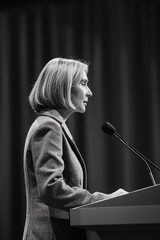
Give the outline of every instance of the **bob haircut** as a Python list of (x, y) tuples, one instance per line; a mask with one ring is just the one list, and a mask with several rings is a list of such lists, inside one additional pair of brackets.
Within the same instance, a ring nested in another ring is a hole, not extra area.
[(71, 88), (76, 85), (81, 81), (82, 75), (84, 71), (88, 74), (88, 64), (83, 62), (79, 60), (59, 58), (54, 58), (47, 63), (42, 70), (39, 75), (30, 93), (29, 98), (29, 102), (34, 111), (38, 113), (42, 111), (54, 109), (66, 108), (71, 109), (76, 109), (72, 103), (71, 98)]

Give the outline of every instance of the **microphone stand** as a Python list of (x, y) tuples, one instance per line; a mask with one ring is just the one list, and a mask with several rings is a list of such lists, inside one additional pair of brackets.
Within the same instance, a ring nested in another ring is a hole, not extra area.
[(154, 186), (155, 185), (156, 185), (155, 179), (154, 178), (150, 167), (149, 164), (153, 165), (154, 167), (160, 171), (160, 168), (152, 162), (137, 150), (126, 142), (117, 132), (114, 132), (113, 135), (121, 142), (126, 146), (133, 152), (143, 160), (146, 164), (148, 171), (149, 174), (152, 182)]

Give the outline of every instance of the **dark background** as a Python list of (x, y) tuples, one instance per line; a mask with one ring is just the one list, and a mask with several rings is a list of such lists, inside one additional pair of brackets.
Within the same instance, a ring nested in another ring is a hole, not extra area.
[[(56, 1), (24, 1), (20, 3), (16, 1), (1, 1), (0, 6), (0, 195), (0, 240), (22, 239), (25, 216), (25, 190), (23, 172), (23, 146), (28, 129), (35, 116), (28, 103), (28, 96), (33, 84), (42, 68), (49, 60), (55, 57), (72, 57), (90, 61), (89, 84), (94, 96), (90, 99), (86, 114), (76, 114), (69, 119), (68, 125), (86, 162), (88, 171), (88, 187), (90, 191), (101, 191), (109, 193), (121, 187), (129, 191), (143, 188), (152, 184), (144, 163), (114, 138), (106, 135), (101, 130), (101, 124), (108, 120), (115, 126), (120, 135), (160, 167), (160, 66), (160, 18), (158, 1), (152, 0), (106, 0)], [(153, 170), (156, 182), (160, 183), (160, 172)]]

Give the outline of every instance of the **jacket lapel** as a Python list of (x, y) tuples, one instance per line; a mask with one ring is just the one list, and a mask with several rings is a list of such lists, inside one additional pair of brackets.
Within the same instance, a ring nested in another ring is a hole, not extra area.
[(74, 151), (78, 159), (81, 164), (84, 174), (84, 187), (87, 188), (87, 174), (86, 165), (82, 157), (76, 144), (74, 141), (72, 136), (68, 128), (64, 122), (61, 126), (64, 133), (67, 139), (71, 146), (73, 151)]

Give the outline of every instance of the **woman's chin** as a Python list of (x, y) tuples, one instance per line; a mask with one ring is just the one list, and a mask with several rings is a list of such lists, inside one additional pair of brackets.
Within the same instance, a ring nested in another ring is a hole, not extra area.
[(84, 113), (86, 112), (86, 108), (85, 107), (83, 108), (77, 109), (77, 111), (75, 112)]

